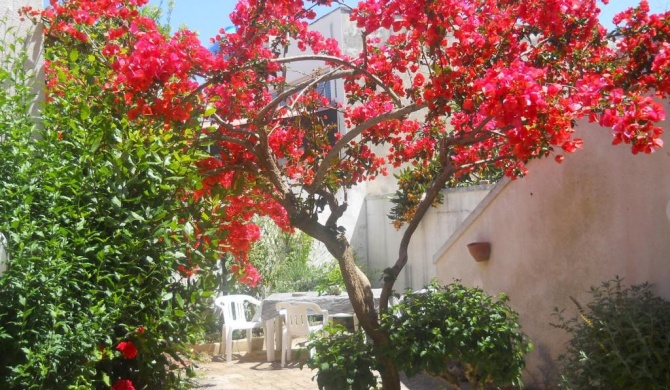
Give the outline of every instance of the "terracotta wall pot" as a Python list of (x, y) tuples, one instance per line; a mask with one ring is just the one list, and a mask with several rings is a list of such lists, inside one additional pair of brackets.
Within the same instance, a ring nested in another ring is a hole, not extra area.
[(476, 242), (467, 244), (468, 249), (472, 257), (478, 262), (488, 261), (490, 257), (491, 249), (491, 244), (488, 242)]

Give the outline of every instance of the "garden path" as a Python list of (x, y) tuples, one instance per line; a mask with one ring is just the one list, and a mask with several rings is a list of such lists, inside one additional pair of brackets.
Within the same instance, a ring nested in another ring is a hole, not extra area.
[[(205, 390), (272, 390), (276, 389), (287, 390), (317, 390), (318, 386), (312, 379), (315, 373), (307, 368), (301, 369), (299, 362), (293, 362), (282, 368), (280, 362), (267, 362), (265, 351), (261, 351), (242, 355), (235, 355), (231, 363), (213, 361), (205, 362), (198, 362), (197, 377), (198, 389)], [(411, 379), (402, 378), (402, 390), (444, 390), (448, 389), (443, 383), (427, 376), (418, 376)]]

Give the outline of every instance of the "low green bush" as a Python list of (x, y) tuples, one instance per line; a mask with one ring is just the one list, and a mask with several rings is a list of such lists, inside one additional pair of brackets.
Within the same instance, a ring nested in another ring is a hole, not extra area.
[(591, 300), (585, 307), (572, 297), (578, 311), (575, 316), (566, 319), (564, 310), (554, 309), (558, 322), (554, 325), (568, 332), (571, 337), (567, 345), (567, 352), (559, 357), (562, 370), (562, 387), (568, 389), (670, 389), (670, 302), (654, 295), (648, 283), (624, 287), (621, 278), (617, 277), (590, 289)]
[(524, 355), (532, 350), (532, 345), (519, 328), (517, 315), (507, 304), (509, 299), (504, 295), (499, 295), (496, 300), (479, 289), (467, 287), (457, 282), (444, 286), (432, 285), (422, 292), (408, 293), (382, 319), (382, 328), (390, 337), (389, 349), (375, 351), (372, 343), (366, 343), (364, 333), (345, 334), (343, 328), (329, 329), (329, 335), (314, 341), (315, 357), (308, 361), (309, 368), (317, 370), (316, 378), (321, 390), (340, 389), (374, 389), (378, 384), (373, 370), (379, 370), (375, 356), (381, 354), (391, 357), (398, 369), (410, 377), (420, 373), (426, 373), (444, 380), (457, 388), (466, 383), (469, 389), (482, 389), (490, 385), (521, 385), (520, 377), (525, 364)]
[(471, 389), (480, 389), (490, 385), (521, 385), (521, 373), (525, 366), (524, 355), (532, 350), (532, 344), (520, 330), (517, 313), (508, 306), (508, 297), (502, 293), (495, 299), (480, 289), (468, 287), (457, 282), (444, 286), (432, 285), (422, 292), (408, 293), (392, 308), (391, 315), (383, 317), (383, 326), (390, 336), (390, 354), (400, 370), (411, 376), (423, 372), (438, 377), (458, 388), (466, 381)]
[(313, 340), (309, 347), (314, 349), (314, 354), (307, 362), (307, 366), (313, 370), (317, 370), (315, 377), (320, 390), (363, 390), (376, 389), (378, 384), (377, 378), (372, 370), (375, 368), (375, 360), (371, 344), (365, 342), (365, 336), (363, 332), (348, 333), (343, 325), (326, 326), (327, 336), (318, 337)]

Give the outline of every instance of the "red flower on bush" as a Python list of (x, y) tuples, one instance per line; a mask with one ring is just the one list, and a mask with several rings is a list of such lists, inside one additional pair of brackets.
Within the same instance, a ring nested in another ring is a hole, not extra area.
[(98, 344), (98, 348), (102, 355), (102, 359), (105, 359), (107, 356), (107, 351), (104, 344), (100, 343)]
[(192, 277), (197, 270), (199, 268), (196, 266), (192, 268), (187, 268), (187, 267), (183, 265), (179, 265), (177, 268), (178, 271), (183, 277), (188, 278)]
[(121, 379), (116, 382), (115, 383), (110, 389), (111, 390), (135, 390), (135, 388), (130, 380), (125, 379)]
[(130, 359), (135, 358), (138, 352), (138, 351), (135, 345), (130, 341), (123, 341), (118, 344), (116, 348), (118, 350), (122, 353), (125, 358)]

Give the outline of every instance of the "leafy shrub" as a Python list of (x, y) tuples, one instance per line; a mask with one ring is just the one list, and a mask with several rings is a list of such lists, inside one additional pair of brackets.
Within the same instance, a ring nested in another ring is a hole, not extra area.
[(380, 369), (376, 366), (375, 353), (381, 353), (391, 357), (398, 368), (410, 377), (420, 373), (426, 373), (441, 378), (459, 389), (462, 382), (468, 382), (470, 389), (481, 389), (488, 385), (520, 385), (521, 372), (525, 366), (524, 355), (532, 350), (532, 345), (519, 329), (518, 316), (507, 304), (508, 298), (501, 294), (495, 300), (480, 289), (466, 287), (457, 282), (446, 286), (431, 285), (428, 289), (417, 293), (408, 292), (399, 303), (392, 307), (391, 313), (382, 318), (382, 326), (391, 338), (389, 350), (375, 351), (370, 343), (366, 343), (364, 333), (346, 334), (343, 326), (328, 329), (329, 335), (315, 340), (312, 345), (316, 355), (308, 361), (308, 367), (318, 370), (316, 377), (320, 389), (367, 389), (376, 388), (377, 380), (372, 370)]
[(371, 344), (365, 342), (365, 336), (363, 332), (348, 333), (342, 325), (326, 326), (327, 335), (315, 338), (309, 346), (315, 350), (314, 356), (307, 360), (307, 365), (310, 369), (317, 370), (315, 377), (320, 390), (365, 390), (377, 388), (377, 378), (372, 371), (375, 366), (375, 360)]
[(457, 282), (445, 286), (431, 285), (424, 292), (408, 293), (392, 309), (391, 314), (381, 320), (390, 337), (390, 354), (400, 370), (411, 376), (423, 372), (441, 378), (458, 388), (466, 380), (471, 388), (482, 388), (487, 385), (519, 385), (522, 371), (525, 366), (524, 355), (532, 350), (532, 345), (519, 329), (518, 316), (508, 305), (508, 297), (501, 293), (496, 300), (479, 289), (467, 287)]
[(123, 107), (101, 90), (106, 68), (80, 44), (76, 49), (60, 42), (48, 42), (44, 52), (58, 80), (58, 93), (51, 94), (41, 112), (43, 121), (38, 127), (31, 116), (33, 75), (24, 66), (26, 59), (21, 36), (12, 44), (1, 44), (0, 96), (0, 229), (8, 238), (9, 267), (0, 279), (0, 385), (4, 389), (108, 389), (116, 383), (147, 389), (185, 388), (180, 357), (191, 337), (200, 327), (201, 302), (209, 295), (210, 280), (203, 274), (197, 281), (177, 272), (208, 268), (205, 254), (192, 249), (193, 231), (187, 222), (203, 210), (184, 199), (183, 190), (192, 186), (196, 177), (192, 154), (174, 153), (179, 150), (197, 153), (197, 148), (189, 148), (189, 130), (165, 132), (163, 123), (154, 123), (149, 119), (127, 120)]
[(585, 307), (572, 297), (579, 315), (569, 318), (564, 318), (564, 310), (555, 309), (555, 314), (558, 320), (556, 326), (568, 332), (571, 337), (565, 354), (559, 357), (562, 368), (562, 387), (570, 389), (670, 389), (670, 302), (653, 295), (650, 284), (646, 283), (623, 288), (621, 278), (616, 277), (597, 287), (592, 287), (590, 291), (592, 299)]
[[(268, 217), (255, 216), (252, 221), (260, 228), (262, 233), (259, 240), (252, 244), (248, 256), (249, 260), (259, 271), (263, 277), (259, 284), (254, 287), (245, 286), (240, 284), (233, 284), (235, 277), (234, 273), (228, 272), (226, 283), (225, 292), (247, 294), (258, 297), (262, 297), (275, 292), (310, 291), (314, 289), (323, 276), (324, 272), (321, 267), (313, 265), (310, 261), (313, 239), (304, 233), (299, 231), (290, 233), (283, 231)], [(233, 262), (227, 260), (226, 264), (232, 266)]]
[(322, 265), (322, 275), (316, 287), (316, 290), (319, 295), (338, 295), (346, 289), (340, 267), (336, 261), (332, 261), (331, 263)]

